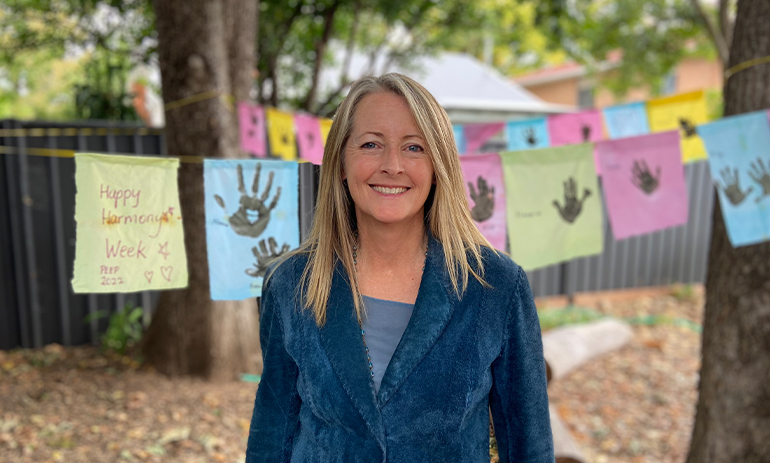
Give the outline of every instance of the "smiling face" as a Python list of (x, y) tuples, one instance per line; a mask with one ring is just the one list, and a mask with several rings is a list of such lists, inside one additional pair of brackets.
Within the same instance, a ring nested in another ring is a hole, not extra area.
[(377, 225), (398, 223), (417, 226), (422, 224), (424, 206), (433, 182), (433, 164), (426, 150), (426, 143), (404, 98), (389, 92), (380, 92), (367, 95), (358, 103), (353, 120), (352, 130), (345, 149), (343, 165), (343, 179), (347, 180), (349, 190), (355, 206), (356, 217), (359, 224), (369, 223)]

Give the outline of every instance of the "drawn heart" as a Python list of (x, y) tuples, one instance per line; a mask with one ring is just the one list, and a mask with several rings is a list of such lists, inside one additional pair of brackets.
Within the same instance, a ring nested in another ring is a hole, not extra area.
[(161, 273), (164, 279), (165, 279), (170, 282), (171, 280), (171, 275), (173, 268), (172, 266), (161, 266)]
[(147, 280), (149, 284), (150, 282), (151, 284), (154, 273), (153, 271), (145, 271), (144, 274), (144, 275)]

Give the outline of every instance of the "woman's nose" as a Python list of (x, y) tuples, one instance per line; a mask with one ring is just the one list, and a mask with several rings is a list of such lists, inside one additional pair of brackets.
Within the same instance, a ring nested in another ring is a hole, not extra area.
[(382, 167), (383, 172), (387, 172), (388, 174), (393, 175), (403, 172), (403, 165), (400, 150), (398, 147), (389, 146), (383, 151), (382, 158)]

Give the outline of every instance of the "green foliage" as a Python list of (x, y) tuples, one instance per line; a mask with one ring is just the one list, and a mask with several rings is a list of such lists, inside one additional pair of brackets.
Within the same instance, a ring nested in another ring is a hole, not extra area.
[(132, 303), (127, 303), (123, 309), (117, 311), (111, 315), (105, 310), (101, 310), (89, 315), (85, 318), (84, 323), (88, 323), (92, 320), (110, 317), (107, 329), (101, 338), (101, 344), (103, 349), (123, 355), (140, 341), (142, 336), (142, 319), (143, 311), (141, 307), (134, 307)]
[(89, 79), (74, 86), (75, 96), (75, 112), (78, 119), (135, 120), (140, 120), (131, 103), (131, 95), (127, 92), (126, 78), (131, 68), (132, 64), (128, 58), (122, 55), (111, 56), (105, 53), (99, 53), (87, 61), (86, 70)]
[(538, 314), (541, 330), (545, 331), (562, 326), (575, 324), (588, 323), (605, 317), (604, 315), (588, 308), (584, 308), (570, 305), (562, 309), (550, 309), (538, 310)]

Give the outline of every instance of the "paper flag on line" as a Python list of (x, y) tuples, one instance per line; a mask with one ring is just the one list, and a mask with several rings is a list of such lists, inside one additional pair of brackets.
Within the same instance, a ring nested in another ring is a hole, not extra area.
[(602, 186), (614, 237), (617, 240), (648, 233), (675, 226), (686, 224), (688, 217), (688, 195), (681, 158), (679, 132), (673, 131), (648, 135), (598, 142), (595, 147), (602, 170)]
[(638, 136), (650, 133), (646, 107), (644, 101), (608, 107), (603, 109), (604, 122), (610, 138), (613, 139)]
[(460, 154), (464, 154), (466, 150), (466, 146), (464, 133), (464, 129), (463, 125), (456, 124), (452, 126), (453, 130), (454, 137), (458, 153)]
[(188, 283), (187, 263), (177, 181), (178, 159), (157, 157), (142, 157), (77, 153), (75, 157), (76, 174), (75, 179), (77, 189), (75, 211), (77, 238), (72, 286), (75, 293), (121, 293), (186, 287)]
[(544, 148), (550, 146), (550, 138), (548, 132), (547, 122), (545, 117), (531, 119), (510, 121), (507, 124), (507, 142), (508, 150), (513, 151), (537, 148)]
[(556, 147), (571, 144), (579, 144), (589, 142), (596, 142), (604, 139), (602, 120), (600, 111), (596, 110), (589, 110), (576, 113), (555, 114), (547, 117), (550, 140), (550, 146)]
[(763, 111), (728, 117), (700, 126), (696, 129), (707, 147), (711, 174), (717, 187), (720, 204), (730, 242), (735, 247), (748, 245), (770, 240), (770, 125), (767, 114)]
[(211, 293), (212, 300), (240, 300), (261, 295), (262, 284), (267, 266), (277, 258), (299, 246), (298, 180), (298, 164), (294, 162), (267, 160), (217, 160), (205, 159), (204, 164), (206, 234)]
[(320, 124), (318, 118), (309, 115), (301, 114), (295, 114), (294, 121), (296, 129), (297, 142), (299, 146), (300, 157), (316, 165), (320, 165), (323, 157), (324, 146), (324, 142), (321, 135)]
[(465, 124), (463, 127), (464, 148), (463, 153), (475, 153), (491, 138), (501, 131), (505, 127), (505, 122), (493, 122), (495, 123)]
[(601, 253), (603, 242), (601, 200), (594, 165), (592, 144), (581, 144), (554, 148), (501, 153), (506, 189), (508, 234), (511, 257), (527, 271), (584, 256)]
[(323, 118), (319, 120), (321, 133), (324, 145), (325, 146), (333, 121), (332, 119)]
[(480, 154), (482, 155), (466, 156), (460, 158), (461, 166), (465, 181), (466, 195), (473, 220), (492, 246), (501, 251), (506, 252), (506, 210), (505, 187), (500, 159), (497, 154)]
[(688, 163), (696, 160), (705, 159), (707, 155), (701, 139), (697, 136), (696, 126), (708, 122), (707, 106), (704, 91), (698, 91), (647, 101), (647, 107), (650, 132), (658, 132), (676, 130), (680, 131), (683, 162)]
[(297, 159), (293, 119), (293, 114), (272, 108), (267, 108), (266, 113), (271, 155), (285, 160), (292, 161)]
[(264, 157), (267, 155), (265, 122), (265, 114), (264, 109), (260, 106), (252, 105), (242, 101), (238, 106), (239, 121), (240, 141), (241, 149), (257, 157)]

